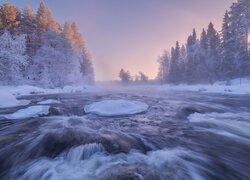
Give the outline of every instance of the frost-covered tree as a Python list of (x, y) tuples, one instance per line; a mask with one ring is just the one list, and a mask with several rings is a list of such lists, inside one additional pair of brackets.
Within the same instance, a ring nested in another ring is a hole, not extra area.
[(39, 35), (38, 24), (38, 23), (31, 7), (27, 6), (26, 6), (23, 11), (21, 19), (20, 31), (19, 29), (20, 34), (26, 34), (26, 42), (27, 46), (26, 48), (26, 52), (29, 57), (33, 57), (38, 49), (41, 47), (41, 40)]
[(169, 54), (165, 49), (163, 53), (158, 59), (159, 67), (157, 76), (157, 80), (161, 83), (167, 83), (168, 81), (169, 76), (170, 62), (170, 56)]
[(221, 56), (220, 55), (221, 50), (220, 47), (221, 47), (220, 42), (220, 37), (218, 33), (214, 28), (214, 25), (210, 22), (208, 27), (207, 34), (207, 38), (208, 50), (207, 48), (208, 56), (208, 61), (207, 65), (209, 70), (208, 79), (210, 83), (213, 83), (214, 81), (219, 79), (220, 61)]
[(223, 19), (222, 32), (222, 43), (221, 41), (222, 47), (222, 52), (221, 71), (221, 75), (223, 79), (232, 79), (234, 76), (235, 71), (234, 68), (234, 47), (233, 49), (234, 44), (234, 40), (232, 36), (232, 32), (230, 28), (230, 18), (227, 10), (226, 12)]
[(21, 17), (21, 13), (20, 13), (19, 9), (12, 5), (8, 3), (4, 4), (5, 5), (0, 6), (0, 30), (2, 33), (6, 30), (13, 34), (13, 33), (17, 33), (18, 29), (19, 29)]
[[(85, 46), (84, 40), (75, 23), (66, 23), (63, 29), (61, 27), (53, 18), (52, 12), (45, 4), (42, 0), (36, 14), (34, 14), (32, 9), (28, 6), (21, 12), (14, 6), (10, 4), (5, 4), (0, 7), (0, 35), (3, 34), (1, 42), (2, 47), (1, 52), (1, 78), (11, 84), (17, 84), (17, 79), (20, 79), (19, 83), (25, 83), (42, 86), (51, 87), (61, 87), (65, 85), (80, 85), (94, 82), (94, 72), (90, 56)], [(22, 50), (21, 54), (16, 52), (21, 49), (15, 46), (22, 45)], [(4, 32), (8, 30), (5, 34)]]
[(186, 48), (187, 50), (187, 54), (185, 66), (185, 76), (184, 78), (186, 82), (191, 83), (195, 83), (196, 77), (197, 79), (195, 72), (196, 74), (195, 67), (196, 63), (198, 58), (200, 58), (197, 55), (197, 50), (199, 46), (197, 36), (196, 31), (197, 30), (193, 29), (193, 34), (188, 37), (187, 42)]
[[(236, 77), (240, 77), (250, 75), (250, 44), (249, 40), (250, 28), (250, 0), (239, 0), (232, 5), (230, 11), (226, 12), (223, 21), (221, 35), (215, 30), (214, 25), (210, 23), (207, 30), (203, 29), (199, 40), (196, 33), (194, 29), (192, 34), (188, 37), (184, 55), (182, 55), (179, 61), (178, 54), (179, 49), (177, 46), (171, 50), (171, 61), (168, 75), (164, 77), (168, 77), (166, 81), (178, 83), (184, 82), (191, 83), (212, 83), (217, 80), (228, 80)], [(162, 80), (163, 79), (162, 72), (163, 67), (161, 62), (159, 70), (159, 74)], [(184, 77), (180, 76), (184, 71)], [(181, 63), (184, 59), (184, 65)], [(167, 68), (170, 65), (166, 65)]]
[(0, 37), (0, 81), (1, 85), (15, 85), (22, 84), (24, 80), (24, 74), (25, 68), (27, 65), (27, 58), (25, 55), (25, 47), (26, 49), (25, 41), (25, 37), (24, 35), (18, 36), (11, 35), (8, 31), (5, 31)]
[(178, 41), (177, 40), (175, 48), (172, 48), (171, 51), (171, 58), (170, 67), (169, 78), (170, 82), (174, 83), (178, 83), (180, 82), (182, 78), (181, 67), (181, 51), (180, 46)]
[(48, 7), (47, 7), (43, 1), (41, 1), (40, 5), (37, 12), (36, 18), (38, 23), (39, 29), (41, 32), (45, 32), (49, 30), (56, 32), (59, 32), (61, 28), (59, 24), (54, 20), (52, 13)]
[(249, 29), (250, 19), (249, 20), (250, 14), (250, 2), (247, 0), (238, 0), (238, 2), (233, 4), (230, 11), (229, 12), (229, 30), (231, 34), (230, 35), (233, 42), (231, 46), (232, 53), (234, 60), (235, 73), (234, 73), (236, 77), (242, 76), (248, 74), (249, 65), (248, 48), (247, 41), (247, 37)]
[(49, 31), (43, 35), (43, 45), (38, 51), (34, 59), (34, 63), (31, 68), (33, 72), (29, 74), (33, 75), (32, 79), (36, 82), (40, 82), (47, 87), (61, 87), (67, 85), (80, 85), (86, 83), (86, 79), (89, 72), (85, 72), (83, 76), (81, 66), (83, 66), (82, 62), (83, 58), (81, 55), (72, 50), (71, 46), (67, 39), (65, 38), (63, 34), (58, 34), (52, 31)]

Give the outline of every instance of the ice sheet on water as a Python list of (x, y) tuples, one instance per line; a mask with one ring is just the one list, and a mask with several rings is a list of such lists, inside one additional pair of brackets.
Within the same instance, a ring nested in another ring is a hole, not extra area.
[(26, 100), (17, 100), (14, 95), (12, 95), (9, 91), (5, 90), (0, 90), (0, 108), (6, 108), (19, 106), (24, 105), (26, 105), (30, 103), (30, 101)]
[(54, 99), (49, 99), (36, 103), (41, 105), (52, 104), (60, 104), (61, 102), (61, 101)]
[(87, 113), (91, 113), (96, 114), (102, 116), (113, 116), (126, 115), (130, 115), (139, 113), (147, 111), (147, 110), (149, 107), (148, 105), (142, 102), (135, 101), (131, 101), (125, 100), (119, 99), (121, 100), (106, 100), (98, 102), (85, 106), (84, 111)]
[(37, 117), (45, 115), (48, 115), (49, 114), (49, 110), (50, 106), (30, 106), (30, 107), (23, 109), (21, 109), (11, 114), (3, 116), (5, 117), (5, 118), (14, 120), (17, 119), (22, 119), (26, 118)]

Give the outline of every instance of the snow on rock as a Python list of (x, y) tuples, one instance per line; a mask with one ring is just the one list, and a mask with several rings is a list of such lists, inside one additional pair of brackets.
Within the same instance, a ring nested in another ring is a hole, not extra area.
[(41, 105), (52, 104), (60, 104), (61, 102), (57, 100), (53, 99), (49, 99), (36, 103)]
[(21, 109), (17, 111), (12, 114), (7, 115), (3, 116), (8, 119), (14, 119), (12, 120), (18, 119), (22, 119), (26, 118), (37, 117), (47, 115), (49, 114), (49, 110), (50, 106), (30, 106), (30, 107), (23, 109)]
[(14, 96), (9, 92), (5, 90), (0, 90), (0, 108), (16, 107), (17, 106), (26, 105), (30, 103), (30, 101), (26, 100), (21, 100), (21, 101), (16, 99), (15, 96)]
[(91, 113), (96, 114), (102, 116), (110, 116), (129, 115), (135, 114), (139, 113), (144, 112), (150, 107), (148, 105), (142, 102), (135, 101), (119, 100), (106, 100), (98, 102), (85, 106), (84, 111), (87, 113)]

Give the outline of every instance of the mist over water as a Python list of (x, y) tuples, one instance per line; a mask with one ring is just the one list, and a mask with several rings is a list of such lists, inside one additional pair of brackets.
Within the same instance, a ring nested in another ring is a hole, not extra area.
[[(250, 105), (247, 100), (249, 95), (235, 96), (210, 94), (178, 93), (157, 93), (144, 91), (138, 92), (132, 90), (123, 94), (118, 91), (90, 94), (67, 94), (45, 95), (45, 99), (59, 98), (62, 104), (52, 104), (52, 108), (57, 109), (60, 116), (51, 114), (47, 117), (32, 118), (14, 121), (0, 120), (0, 141), (1, 179), (76, 179), (108, 179), (144, 179), (148, 180), (183, 179), (248, 179), (250, 170), (248, 165), (250, 161), (249, 155), (250, 149), (249, 130), (249, 113)], [(83, 110), (84, 106), (96, 101), (118, 99), (137, 100), (148, 104), (149, 108), (147, 112), (135, 115), (110, 117), (103, 117), (91, 114), (86, 114)], [(30, 100), (35, 104), (40, 101), (40, 96), (34, 95), (21, 98)], [(2, 112), (13, 112), (14, 108), (1, 109)], [(223, 101), (226, 97), (229, 101)]]

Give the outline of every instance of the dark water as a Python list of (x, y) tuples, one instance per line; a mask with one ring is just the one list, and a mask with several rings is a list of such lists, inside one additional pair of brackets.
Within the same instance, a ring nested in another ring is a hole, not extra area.
[[(96, 94), (68, 94), (39, 96), (35, 95), (21, 98), (31, 100), (33, 105), (42, 100), (49, 99), (58, 99), (63, 103), (51, 105), (50, 116), (12, 121), (4, 119), (0, 120), (0, 179), (15, 179), (34, 180), (38, 179), (79, 180), (110, 180), (114, 179), (123, 180), (135, 180), (139, 179), (152, 180), (158, 180), (221, 179), (250, 179), (250, 96), (246, 95), (242, 96), (186, 93), (107, 93)], [(83, 110), (84, 106), (90, 103), (106, 99), (121, 99), (136, 100), (147, 103), (150, 107), (146, 113), (129, 116), (111, 117), (101, 117), (90, 114), (85, 114)], [(0, 109), (1, 114), (11, 113), (23, 107)]]

